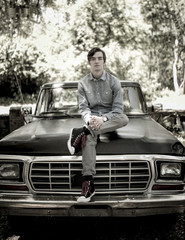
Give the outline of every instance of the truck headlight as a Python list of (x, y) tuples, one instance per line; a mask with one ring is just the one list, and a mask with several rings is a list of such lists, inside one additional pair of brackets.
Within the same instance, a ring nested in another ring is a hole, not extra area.
[(0, 164), (0, 179), (19, 179), (20, 175), (19, 164), (11, 163), (2, 163), (4, 164)]
[(175, 177), (180, 177), (181, 175), (181, 169), (182, 167), (180, 163), (161, 163), (160, 168), (160, 176), (163, 177), (169, 178), (172, 177), (172, 178)]

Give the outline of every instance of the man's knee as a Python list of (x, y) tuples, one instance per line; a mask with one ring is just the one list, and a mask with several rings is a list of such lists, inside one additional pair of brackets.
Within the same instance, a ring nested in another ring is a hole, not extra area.
[(124, 114), (120, 114), (116, 116), (116, 120), (118, 123), (119, 127), (122, 127), (127, 125), (129, 121), (128, 117)]
[(130, 119), (126, 116), (128, 115), (122, 114), (122, 126), (126, 126), (128, 124), (129, 120)]

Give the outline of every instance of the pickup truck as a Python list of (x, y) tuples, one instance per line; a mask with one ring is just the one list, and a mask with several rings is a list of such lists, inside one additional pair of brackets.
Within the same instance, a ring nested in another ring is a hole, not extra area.
[(47, 83), (42, 86), (38, 98), (34, 114), (27, 116), (27, 123), (9, 134), (0, 140), (0, 214), (10, 216), (77, 216), (92, 217), (99, 216), (126, 217), (165, 214), (183, 213), (185, 209), (185, 148), (180, 141), (151, 117), (148, 111), (145, 99), (140, 86), (137, 82), (127, 81), (121, 81), (124, 101), (124, 112), (130, 118), (127, 126), (99, 137), (97, 148), (97, 157), (95, 181), (96, 193), (89, 203), (77, 203), (77, 198), (80, 194), (82, 177), (81, 173), (82, 165), (82, 158), (81, 153), (71, 156), (67, 147), (67, 143), (71, 127), (83, 127), (83, 121), (78, 111), (78, 82)]

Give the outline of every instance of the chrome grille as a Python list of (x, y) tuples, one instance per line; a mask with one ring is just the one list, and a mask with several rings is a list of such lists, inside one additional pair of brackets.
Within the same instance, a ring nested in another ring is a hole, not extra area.
[[(146, 190), (148, 186), (151, 177), (149, 163), (146, 161), (111, 161), (107, 162), (103, 161), (98, 161), (96, 164), (96, 171), (95, 182), (96, 192), (106, 193), (128, 192), (132, 192), (136, 191), (142, 192)], [(33, 188), (36, 192), (49, 192), (53, 193), (56, 192), (70, 193), (81, 190), (81, 184), (82, 178), (81, 173), (82, 167), (81, 162), (58, 162), (53, 161), (47, 162), (40, 161), (31, 163), (30, 173), (29, 177), (31, 184)]]

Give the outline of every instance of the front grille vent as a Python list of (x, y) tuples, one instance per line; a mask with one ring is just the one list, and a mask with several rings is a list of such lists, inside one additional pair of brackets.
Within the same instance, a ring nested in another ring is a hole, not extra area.
[[(96, 192), (105, 193), (130, 192), (135, 192), (133, 191), (141, 192), (145, 191), (148, 187), (151, 176), (149, 164), (147, 161), (111, 161), (107, 162), (103, 161), (97, 161), (96, 166), (96, 171), (95, 182)], [(81, 190), (81, 182), (82, 178), (81, 173), (82, 167), (81, 162), (58, 162), (52, 161), (48, 162), (39, 161), (31, 163), (30, 174), (29, 178), (34, 191), (38, 192), (63, 193), (70, 193)]]

